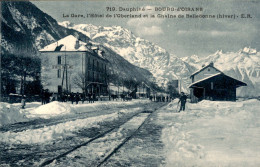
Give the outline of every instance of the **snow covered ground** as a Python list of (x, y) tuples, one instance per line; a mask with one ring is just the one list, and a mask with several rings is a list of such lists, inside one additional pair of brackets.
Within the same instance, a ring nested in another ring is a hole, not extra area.
[(251, 99), (253, 100), (237, 102), (226, 102), (202, 101), (196, 104), (187, 104), (188, 109), (184, 112), (176, 113), (177, 101), (173, 101), (158, 114), (158, 124), (164, 125), (161, 138), (164, 144), (166, 162), (166, 166), (222, 166), (220, 167), (229, 166), (260, 166), (260, 114), (259, 109), (260, 105), (260, 101)]
[(5, 143), (24, 144), (41, 143), (58, 139), (61, 139), (73, 135), (72, 132), (77, 131), (82, 128), (91, 127), (95, 127), (98, 123), (106, 121), (111, 121), (117, 118), (126, 111), (127, 114), (141, 110), (140, 108), (134, 108), (130, 111), (122, 109), (127, 106), (150, 103), (148, 100), (134, 100), (126, 102), (118, 101), (107, 101), (92, 103), (73, 105), (69, 103), (62, 103), (55, 101), (45, 105), (41, 105), (40, 103), (27, 103), (27, 109), (20, 109), (20, 104), (15, 104), (1, 103), (1, 116), (0, 114), (1, 125), (11, 124), (12, 123), (28, 121), (33, 119), (42, 118), (48, 118), (55, 117), (63, 115), (70, 115), (96, 111), (99, 112), (109, 110), (107, 109), (114, 110), (120, 108), (117, 112), (110, 113), (110, 114), (103, 112), (103, 115), (100, 115), (88, 118), (69, 121), (51, 126), (34, 129), (30, 129), (19, 132), (12, 132), (8, 131), (0, 134), (0, 140)]
[[(259, 114), (260, 101), (255, 99), (235, 102), (225, 102), (209, 101), (205, 100), (195, 104), (187, 103), (187, 111), (176, 113), (178, 99), (177, 99), (156, 111), (150, 119), (133, 138), (122, 147), (108, 162), (107, 166), (113, 166), (117, 164), (132, 166), (163, 166), (170, 167), (174, 166), (187, 167), (193, 166), (208, 167), (214, 166), (227, 167), (247, 166), (250, 167), (260, 166), (260, 112)], [(0, 149), (6, 153), (4, 158), (0, 158), (4, 164), (26, 166), (30, 164), (40, 164), (47, 160), (65, 152), (75, 146), (90, 140), (93, 136), (118, 124), (117, 121), (125, 121), (134, 114), (143, 111), (151, 111), (163, 104), (151, 102), (147, 100), (135, 100), (128, 102), (119, 101), (109, 102), (99, 102), (92, 104), (86, 104), (72, 105), (68, 103), (62, 103), (54, 102), (41, 106), (40, 103), (28, 103), (25, 110), (20, 110), (20, 104), (13, 104), (1, 103), (1, 121), (2, 127), (14, 126), (8, 124), (20, 121), (28, 121), (47, 118), (47, 119), (60, 118), (65, 121), (50, 123), (43, 127), (31, 124), (38, 127), (29, 127), (18, 131), (10, 130), (5, 131), (1, 128), (0, 137), (1, 144)], [(102, 157), (113, 149), (124, 137), (128, 135), (141, 124), (145, 117), (135, 117), (127, 122), (118, 129), (101, 138), (89, 145), (76, 150), (64, 157), (60, 163), (54, 161), (51, 165), (61, 165), (68, 164), (72, 166), (76, 164), (86, 164), (91, 162), (95, 162), (96, 158), (91, 158), (89, 152), (93, 153), (93, 157)], [(31, 155), (27, 161), (21, 158), (26, 155)], [(66, 117), (73, 115), (77, 115), (81, 117)], [(11, 118), (6, 120), (2, 125), (4, 118)], [(86, 162), (84, 157), (89, 157)], [(94, 115), (85, 115), (91, 113)]]

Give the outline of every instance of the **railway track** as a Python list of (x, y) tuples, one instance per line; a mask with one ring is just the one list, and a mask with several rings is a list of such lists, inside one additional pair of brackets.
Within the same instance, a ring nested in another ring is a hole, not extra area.
[[(126, 120), (99, 134), (93, 137), (89, 140), (85, 142), (75, 146), (67, 151), (56, 156), (43, 162), (40, 166), (42, 167), (50, 165), (51, 166), (59, 166), (59, 164), (52, 165), (55, 163), (68, 163), (66, 157), (72, 154), (75, 157), (81, 157), (81, 165), (88, 161), (88, 165), (95, 166), (99, 167), (106, 163), (115, 153), (137, 134), (140, 130), (156, 111), (161, 108), (166, 104), (161, 104), (154, 109), (143, 110), (143, 111), (136, 113), (130, 117)], [(111, 148), (103, 148), (99, 142), (108, 141), (112, 141)], [(96, 157), (98, 153), (95, 153), (95, 150), (101, 152), (106, 152), (103, 155)], [(88, 153), (94, 155), (86, 155), (86, 150), (90, 149)], [(91, 149), (96, 147), (96, 150)], [(113, 138), (118, 135), (119, 137)], [(135, 123), (137, 120), (138, 124)], [(120, 134), (124, 134), (123, 136)], [(102, 151), (99, 150), (102, 149)], [(67, 165), (69, 164), (64, 164)]]

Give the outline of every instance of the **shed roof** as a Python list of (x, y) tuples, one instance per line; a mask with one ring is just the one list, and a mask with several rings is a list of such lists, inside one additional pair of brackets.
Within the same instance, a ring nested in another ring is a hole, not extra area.
[(189, 85), (189, 88), (198, 87), (199, 87), (205, 83), (206, 82), (210, 80), (212, 80), (216, 78), (221, 76), (222, 77), (226, 80), (232, 80), (232, 83), (237, 87), (243, 86), (247, 86), (247, 84), (243, 82), (233, 78), (224, 74), (225, 73), (219, 72), (221, 73), (214, 74), (210, 76), (197, 81)]
[(219, 69), (215, 68), (213, 63), (209, 63), (209, 64), (200, 69), (196, 71), (192, 74), (191, 74), (190, 78), (195, 75), (202, 71), (208, 67), (212, 67), (213, 68), (217, 71), (221, 73), (221, 71)]

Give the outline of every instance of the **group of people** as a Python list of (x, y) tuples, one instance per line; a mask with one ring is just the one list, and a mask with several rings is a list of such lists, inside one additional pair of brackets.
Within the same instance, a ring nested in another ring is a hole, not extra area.
[(42, 105), (46, 104), (50, 102), (50, 98), (52, 94), (50, 93), (48, 89), (43, 90), (45, 89), (43, 89), (41, 93), (41, 99)]
[(153, 95), (155, 96), (149, 96), (149, 98), (151, 101), (158, 102), (170, 102), (172, 98), (168, 96), (164, 97), (166, 96), (157, 96)]
[[(71, 92), (70, 94), (62, 93), (64, 94), (60, 95), (61, 102), (64, 102), (71, 101), (72, 105), (75, 101), (76, 104), (78, 104), (80, 100), (82, 103), (83, 104), (86, 100), (85, 94), (84, 93), (80, 94), (79, 92), (75, 93)], [(89, 103), (94, 103), (94, 102), (96, 99), (96, 97), (94, 93), (89, 93), (87, 94)]]
[[(184, 92), (181, 92), (179, 99), (177, 108), (178, 112), (186, 110), (185, 109), (185, 107), (187, 99), (187, 95), (184, 94)], [(172, 97), (166, 96), (167, 97), (163, 96), (151, 96), (148, 98), (152, 101), (159, 102), (170, 102), (172, 99)], [(179, 105), (180, 103), (180, 107)]]
[[(78, 101), (82, 101), (82, 105), (86, 99), (86, 98), (83, 92), (81, 95), (78, 91), (75, 95), (75, 93), (71, 92), (70, 94), (63, 93), (65, 94), (60, 95), (60, 99), (62, 102), (71, 101), (72, 105), (75, 102), (77, 104), (80, 102)], [(42, 105), (46, 104), (50, 102), (50, 98), (52, 95), (47, 88), (46, 90), (42, 90), (41, 95), (41, 97)], [(187, 100), (187, 96), (183, 93), (185, 92), (181, 92), (178, 103), (178, 105), (181, 104), (178, 110), (178, 112), (186, 110), (185, 109), (185, 105)], [(159, 102), (169, 102), (173, 99), (171, 97), (167, 96), (151, 96), (148, 98), (152, 101)], [(95, 99), (96, 101), (96, 97), (95, 93), (88, 92), (90, 93), (87, 94), (89, 103), (94, 103)], [(25, 106), (25, 100), (21, 100), (24, 105), (22, 105), (22, 109)], [(53, 101), (57, 100), (53, 96), (51, 100)], [(112, 97), (113, 99), (114, 101), (114, 97)]]

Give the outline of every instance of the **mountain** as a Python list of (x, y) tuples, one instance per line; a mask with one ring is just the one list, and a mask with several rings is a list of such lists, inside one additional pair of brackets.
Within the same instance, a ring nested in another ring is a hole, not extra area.
[(215, 53), (204, 58), (199, 58), (199, 56), (194, 55), (187, 57), (179, 58), (169, 53), (164, 49), (157, 45), (148, 41), (135, 36), (132, 32), (119, 26), (105, 27), (88, 24), (80, 24), (76, 25), (67, 21), (59, 23), (59, 24), (67, 28), (73, 29), (83, 33), (84, 34), (89, 36), (94, 42), (100, 43), (114, 51), (120, 55), (131, 63), (150, 71), (156, 79), (157, 83), (164, 86), (169, 80), (178, 79), (182, 81), (182, 90), (188, 92), (188, 86), (191, 82), (189, 76), (195, 71), (201, 68), (203, 64), (214, 63), (215, 67), (232, 77), (247, 83), (248, 86), (244, 87), (238, 88), (237, 92), (238, 96), (259, 96), (260, 92), (260, 88), (259, 71), (260, 53), (251, 48), (246, 48), (242, 49), (237, 52), (233, 52), (223, 53), (222, 51), (218, 51)]
[(95, 26), (91, 24), (80, 24), (76, 25), (67, 21), (59, 23), (59, 24), (67, 28), (76, 30), (83, 33), (91, 38), (92, 41), (99, 43), (109, 48), (117, 53), (127, 60), (131, 63), (139, 67), (149, 70), (153, 75), (156, 79), (157, 83), (162, 86), (166, 86), (167, 82), (173, 80), (179, 79), (183, 81), (182, 87), (187, 91), (187, 85), (190, 84), (189, 77), (191, 73), (195, 70), (195, 67), (191, 66), (179, 58), (173, 55), (169, 54), (166, 50), (159, 46), (153, 43), (135, 36), (132, 32), (126, 29), (119, 26), (105, 27), (99, 26)]
[(24, 1), (12, 1), (14, 2), (8, 1), (2, 1), (1, 4), (1, 33), (2, 31), (1, 49), (2, 53), (14, 53), (17, 51), (26, 50), (30, 52), (35, 52), (39, 49), (49, 44), (70, 34), (79, 36), (84, 39), (88, 40), (89, 38), (77, 31), (70, 29), (65, 28), (57, 23), (57, 21), (47, 14), (43, 12), (30, 2)]
[[(89, 37), (82, 33), (78, 31), (73, 29), (69, 29), (59, 25), (56, 20), (47, 14), (43, 12), (30, 2), (26, 1), (5, 1), (1, 2), (2, 7), (1, 16), (1, 31), (2, 35), (1, 44), (1, 54), (8, 54), (10, 53), (19, 54), (23, 52), (29, 53), (33, 53), (37, 56), (37, 51), (41, 49), (45, 46), (65, 37), (69, 35), (73, 35), (78, 37), (81, 41), (90, 42)], [(105, 46), (100, 45), (99, 48), (105, 51), (104, 57), (109, 61), (109, 68), (113, 73), (113, 75), (116, 75), (115, 80), (112, 82), (117, 82), (122, 80), (134, 81), (138, 83), (145, 82), (148, 84), (153, 85), (150, 81), (154, 80), (153, 79), (152, 74), (146, 70), (133, 65), (113, 51)], [(94, 46), (97, 44), (92, 42)]]
[(222, 71), (226, 74), (232, 77), (247, 83), (247, 86), (238, 88), (237, 91), (238, 96), (253, 96), (255, 97), (260, 95), (260, 52), (257, 52), (256, 50), (249, 47), (245, 47), (245, 48), (240, 50), (236, 52), (230, 52), (224, 53), (220, 50), (213, 54), (201, 59), (192, 58), (186, 57), (181, 59), (192, 65), (196, 64), (200, 69), (202, 65), (207, 64), (211, 62), (213, 62), (215, 67)]

